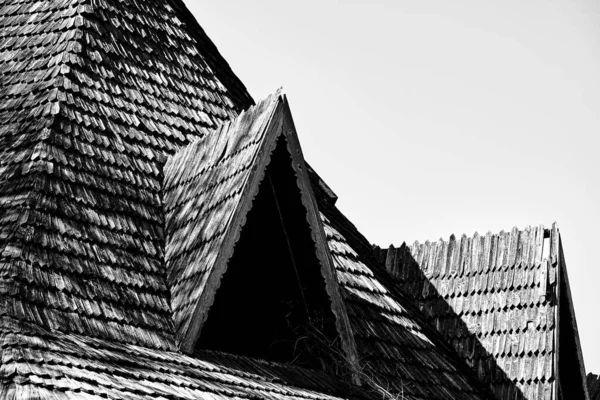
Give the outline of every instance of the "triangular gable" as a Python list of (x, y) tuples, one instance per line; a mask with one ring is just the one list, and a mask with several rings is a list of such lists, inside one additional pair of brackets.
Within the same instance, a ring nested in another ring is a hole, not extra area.
[[(559, 320), (570, 300), (570, 293), (561, 300), (560, 289), (564, 269), (560, 261), (558, 228), (554, 225), (550, 230), (542, 226), (495, 234), (477, 235), (456, 239), (454, 235), (447, 241), (419, 243), (375, 251), (376, 255), (410, 298), (421, 308), (433, 326), (438, 329), (459, 354), (473, 369), (482, 381), (489, 385), (499, 399), (519, 398), (532, 399), (558, 399), (557, 378), (561, 375), (562, 364), (558, 364), (562, 340), (559, 336)], [(568, 316), (568, 331), (573, 344), (572, 355), (576, 354), (573, 324), (575, 319)], [(570, 360), (569, 364), (575, 367), (579, 376), (579, 367), (576, 360)]]
[[(305, 222), (320, 269), (321, 277), (335, 321), (335, 326), (348, 360), (356, 361), (353, 341), (344, 307), (341, 301), (330, 256), (326, 247), (325, 235), (318, 219), (318, 213), (288, 105), (284, 95), (277, 93), (244, 113), (205, 139), (191, 144), (167, 162), (165, 169), (164, 200), (166, 214), (166, 258), (169, 284), (171, 289), (173, 314), (181, 349), (188, 352), (192, 351), (201, 333), (229, 264), (237, 249), (237, 245), (255, 203), (260, 201), (263, 188), (278, 190), (268, 169), (273, 159), (288, 157), (295, 179), (283, 178), (298, 190)], [(271, 212), (283, 205), (273, 204)], [(248, 268), (260, 268), (260, 265), (248, 265)], [(257, 242), (260, 246), (270, 244)], [(235, 298), (238, 303), (244, 298)]]
[(0, 6), (0, 24), (3, 28), (0, 38), (0, 122), (0, 287), (0, 313), (58, 330), (158, 348), (175, 349), (162, 251), (162, 206), (159, 192), (164, 156), (206, 134), (253, 102), (214, 47), (188, 13), (181, 0), (158, 1), (76, 0), (38, 1), (6, 0)]

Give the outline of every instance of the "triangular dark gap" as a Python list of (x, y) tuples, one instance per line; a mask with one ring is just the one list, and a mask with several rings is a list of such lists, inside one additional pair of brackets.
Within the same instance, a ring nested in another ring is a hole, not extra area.
[(272, 361), (289, 362), (306, 367), (340, 373), (331, 369), (337, 366), (328, 356), (332, 349), (339, 351), (335, 322), (306, 217), (307, 212), (301, 201), (301, 195), (283, 134), (279, 139), (272, 158), (237, 243), (199, 338), (197, 348), (223, 351)]
[(559, 394), (558, 398), (561, 400), (576, 399), (585, 399), (584, 387), (585, 383), (581, 374), (582, 367), (578, 355), (578, 350), (576, 342), (576, 334), (573, 322), (574, 318), (572, 311), (571, 298), (566, 277), (565, 265), (563, 260), (560, 270), (561, 275), (560, 284), (559, 330), (558, 345), (559, 356), (558, 360)]

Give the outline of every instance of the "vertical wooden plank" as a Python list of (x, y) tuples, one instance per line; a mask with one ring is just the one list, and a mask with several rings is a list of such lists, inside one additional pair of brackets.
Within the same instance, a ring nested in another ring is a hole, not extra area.
[(501, 268), (506, 264), (505, 259), (506, 259), (507, 245), (507, 234), (505, 231), (501, 231), (498, 236), (497, 252), (496, 265), (496, 269), (500, 269)]
[(442, 267), (444, 264), (446, 254), (447, 250), (447, 243), (440, 238), (437, 244), (437, 250), (434, 267), (433, 276), (434, 279), (438, 279), (441, 273)]
[(479, 235), (476, 231), (471, 241), (471, 250), (470, 273), (474, 273), (478, 272), (480, 253), (480, 237)]
[(416, 264), (412, 255), (412, 247), (414, 246), (408, 247), (410, 246), (405, 246), (401, 255), (402, 259), (401, 260), (401, 265), (399, 273), (403, 281), (407, 280), (409, 275), (409, 271), (415, 268), (419, 268), (414, 264)]
[(529, 266), (534, 266), (535, 264), (535, 251), (538, 229), (538, 227), (534, 226), (532, 226), (530, 231), (529, 238), (528, 249), (526, 261)]
[(472, 245), (473, 239), (465, 236), (465, 244), (463, 252), (463, 268), (462, 275), (467, 276), (471, 273), (472, 257)]
[(383, 250), (377, 245), (375, 245), (373, 249), (373, 253), (375, 258), (377, 261), (378, 262), (384, 265), (386, 260), (385, 259), (387, 256), (388, 255), (383, 253), (387, 252)]
[(483, 265), (489, 260), (489, 253), (488, 255), (486, 249), (487, 233), (486, 236), (484, 236), (480, 237), (479, 242), (479, 252), (477, 268), (477, 273), (481, 273), (484, 269)]
[(410, 251), (413, 258), (414, 259), (416, 259), (418, 252), (419, 247), (419, 243), (420, 242), (416, 241), (410, 246)]
[[(403, 276), (402, 278), (403, 268), (403, 258), (402, 260), (403, 253), (406, 248), (406, 244), (404, 242), (398, 247), (392, 246), (394, 245), (389, 246), (395, 248), (395, 253), (393, 257), (391, 266), (393, 273), (389, 273), (397, 280), (403, 282)], [(384, 260), (386, 263), (389, 256), (390, 248), (386, 250), (382, 250), (386, 255)]]
[(458, 248), (459, 252), (458, 256), (456, 273), (459, 277), (460, 276), (464, 273), (464, 268), (466, 252), (466, 247), (468, 246), (468, 242), (467, 238), (465, 234), (464, 233), (461, 237), (461, 240), (460, 245)]
[(535, 241), (535, 250), (534, 263), (537, 267), (537, 265), (541, 265), (542, 261), (543, 254), (544, 234), (545, 229), (543, 225), (541, 225), (537, 227), (537, 231)]
[(530, 242), (531, 231), (531, 227), (527, 226), (521, 234), (521, 237), (519, 243), (520, 244), (517, 255), (517, 262), (516, 260), (517, 265), (521, 265), (528, 266), (530, 265), (528, 258), (529, 258)]
[(425, 276), (427, 273), (427, 271), (430, 246), (430, 242), (428, 240), (423, 244), (422, 249), (423, 250), (420, 250), (419, 258), (418, 262), (423, 273)]
[(387, 251), (387, 256), (385, 262), (385, 266), (386, 270), (390, 275), (395, 276), (394, 272), (395, 258), (396, 255), (394, 246), (390, 244)]
[(456, 242), (456, 238), (454, 234), (451, 234), (449, 241), (448, 255), (447, 264), (447, 276), (452, 276), (456, 273), (457, 269), (458, 247), (461, 244)]
[(489, 262), (484, 265), (484, 269), (483, 272), (487, 272), (487, 271), (495, 269), (496, 267), (498, 248), (498, 235), (490, 235), (490, 245)]
[(552, 265), (556, 265), (558, 257), (558, 249), (559, 233), (557, 225), (555, 221), (552, 226), (551, 232), (550, 235), (550, 246), (551, 244), (550, 253), (550, 257)]
[(507, 266), (510, 267), (515, 266), (516, 262), (517, 255), (517, 251), (520, 238), (520, 232), (517, 227), (513, 227), (513, 228), (510, 234), (510, 239), (508, 247), (508, 257)]
[(433, 270), (436, 259), (436, 252), (438, 243), (436, 242), (429, 242), (426, 256), (427, 256), (426, 262), (425, 265), (425, 276), (430, 279), (433, 275)]
[(540, 276), (539, 296), (539, 300), (543, 302), (544, 301), (546, 300), (547, 291), (548, 277), (548, 272), (549, 268), (548, 263), (550, 261), (545, 261), (540, 267), (541, 271)]
[(423, 267), (423, 261), (426, 250), (426, 247), (428, 242), (425, 242), (425, 244), (421, 244), (419, 245), (417, 254), (415, 258), (415, 260), (422, 271)]

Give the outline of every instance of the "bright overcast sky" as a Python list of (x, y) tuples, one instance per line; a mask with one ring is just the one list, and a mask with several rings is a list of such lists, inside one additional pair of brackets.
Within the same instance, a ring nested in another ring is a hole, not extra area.
[(594, 0), (410, 1), (397, 0), (360, 2), (255, 0), (217, 1), (186, 0), (189, 7), (256, 101), (284, 86), (306, 158), (340, 197), (338, 205), (371, 242), (382, 245), (447, 238), (452, 234), (496, 232), (557, 221), (561, 231), (587, 372), (600, 373), (600, 325), (599, 266), (600, 198), (600, 2)]

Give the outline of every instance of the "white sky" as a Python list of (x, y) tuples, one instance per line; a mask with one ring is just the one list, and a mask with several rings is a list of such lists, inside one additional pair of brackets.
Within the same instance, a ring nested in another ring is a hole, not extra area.
[(257, 102), (283, 85), (288, 97), (305, 156), (339, 196), (338, 206), (372, 242), (382, 245), (447, 238), (451, 234), (496, 232), (557, 221), (561, 231), (587, 372), (600, 373), (599, 263), (594, 254), (600, 250), (600, 181), (600, 2), (593, 0), (412, 1), (398, 0), (361, 2), (254, 0), (209, 1), (185, 0), (193, 13)]

